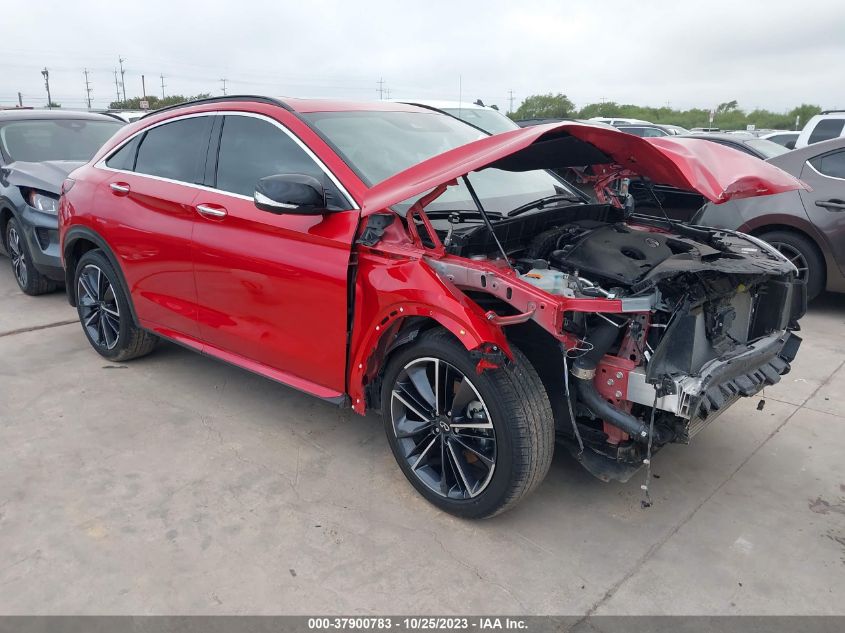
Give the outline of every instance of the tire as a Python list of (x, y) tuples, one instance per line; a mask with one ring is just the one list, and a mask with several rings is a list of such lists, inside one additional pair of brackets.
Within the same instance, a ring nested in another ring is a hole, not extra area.
[(18, 285), (25, 294), (32, 296), (36, 296), (55, 291), (58, 286), (56, 282), (47, 278), (35, 269), (30, 252), (17, 219), (13, 217), (8, 220), (6, 228), (5, 243), (11, 262), (13, 274)]
[[(490, 517), (507, 510), (529, 493), (545, 478), (551, 463), (554, 447), (554, 422), (548, 396), (537, 373), (523, 354), (514, 348), (514, 363), (502, 368), (476, 373), (476, 360), (446, 331), (438, 328), (421, 335), (416, 342), (400, 348), (389, 360), (384, 376), (381, 398), (385, 429), (391, 449), (403, 473), (420, 494), (439, 509), (459, 517), (476, 519)], [(436, 420), (431, 409), (420, 411), (436, 401), (446, 410)], [(433, 393), (433, 376), (438, 376), (441, 387)], [(428, 379), (429, 391), (415, 387)], [(480, 428), (464, 428), (469, 424)]]
[(75, 270), (73, 290), (76, 294), (77, 308), (83, 330), (91, 345), (100, 355), (112, 361), (126, 361), (146, 355), (154, 349), (158, 340), (154, 335), (138, 327), (132, 317), (127, 296), (119, 277), (105, 255), (99, 249), (85, 252), (80, 259)]
[(809, 239), (797, 233), (789, 231), (770, 231), (759, 235), (758, 237), (774, 246), (796, 264), (802, 276), (807, 281), (807, 301), (814, 299), (824, 290), (825, 282), (825, 263), (815, 244)]

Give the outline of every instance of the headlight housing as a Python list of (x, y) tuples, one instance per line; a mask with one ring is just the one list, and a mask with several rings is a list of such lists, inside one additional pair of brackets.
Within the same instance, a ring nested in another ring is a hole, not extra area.
[(56, 197), (33, 190), (31, 190), (27, 197), (27, 201), (30, 206), (44, 213), (57, 214), (59, 201)]

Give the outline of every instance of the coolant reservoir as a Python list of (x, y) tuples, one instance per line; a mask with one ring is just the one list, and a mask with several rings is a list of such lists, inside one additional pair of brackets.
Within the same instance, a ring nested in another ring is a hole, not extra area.
[(523, 280), (552, 294), (570, 296), (574, 296), (574, 292), (569, 286), (569, 275), (560, 271), (549, 269), (531, 269), (530, 271), (520, 276)]

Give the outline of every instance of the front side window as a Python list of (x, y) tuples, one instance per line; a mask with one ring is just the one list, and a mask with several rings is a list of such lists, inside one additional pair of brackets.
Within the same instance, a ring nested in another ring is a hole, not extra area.
[(813, 158), (809, 161), (814, 168), (821, 173), (827, 176), (838, 178), (845, 179), (845, 151), (840, 151)]
[(147, 131), (140, 142), (135, 163), (136, 172), (188, 183), (201, 184), (212, 119), (211, 115), (183, 119), (157, 126)]
[(0, 126), (0, 148), (9, 161), (41, 162), (55, 160), (88, 161), (104, 143), (123, 126), (119, 121), (97, 121), (81, 119), (52, 119), (41, 120), (11, 121)]
[(842, 133), (845, 123), (845, 119), (824, 119), (819, 121), (809, 137), (808, 144), (812, 144), (823, 141), (839, 137)]
[(330, 210), (344, 207), (345, 200), (321, 168), (294, 140), (275, 125), (265, 120), (253, 117), (227, 115), (224, 120), (218, 155), (216, 189), (252, 197), (259, 179), (267, 176), (281, 174), (304, 174), (314, 177), (324, 185)]

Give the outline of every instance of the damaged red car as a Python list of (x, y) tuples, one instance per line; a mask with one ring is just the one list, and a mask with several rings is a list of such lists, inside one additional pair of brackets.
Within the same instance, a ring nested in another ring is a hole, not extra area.
[[(630, 177), (698, 192), (713, 202), (802, 188), (802, 182), (765, 163), (699, 139), (645, 139), (588, 124), (562, 123), (520, 129), (489, 137), (452, 117), (403, 104), (229, 97), (189, 103), (156, 112), (123, 129), (64, 183), (60, 205), (61, 243), (69, 301), (77, 307), (83, 331), (97, 353), (120, 362), (149, 353), (161, 338), (175, 342), (362, 413), (380, 410), (391, 449), (407, 479), (429, 502), (454, 515), (477, 518), (494, 515), (515, 504), (544, 479), (556, 448), (566, 450), (599, 479), (626, 481), (668, 443), (685, 443), (740, 397), (753, 395), (788, 372), (801, 340), (793, 332), (806, 307), (806, 292), (794, 266), (769, 245), (747, 235), (638, 214), (623, 184)], [(595, 203), (548, 170), (574, 169), (597, 188)]]

